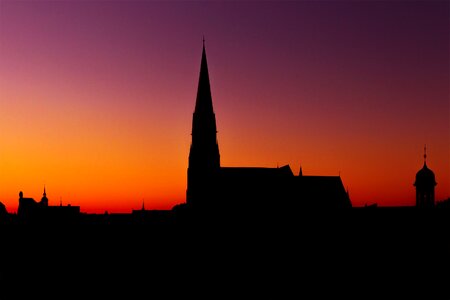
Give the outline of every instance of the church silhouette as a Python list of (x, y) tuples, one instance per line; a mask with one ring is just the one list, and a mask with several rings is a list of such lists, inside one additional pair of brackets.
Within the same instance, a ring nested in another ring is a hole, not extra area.
[(213, 107), (205, 47), (204, 41), (203, 46), (200, 71), (196, 101), (192, 124), (192, 142), (190, 147), (189, 162), (187, 173), (187, 184), (186, 203), (188, 207), (196, 211), (219, 211), (223, 212), (241, 210), (246, 211), (258, 209), (267, 210), (287, 210), (307, 208), (336, 209), (353, 207), (348, 195), (339, 176), (304, 176), (301, 167), (298, 175), (294, 175), (289, 165), (274, 168), (256, 167), (221, 167), (215, 115)]
[[(19, 192), (19, 215), (8, 214), (4, 205), (0, 202), (1, 255), (0, 286), (6, 286), (1, 296), (13, 291), (15, 298), (29, 297), (30, 289), (35, 298), (55, 293), (60, 298), (75, 292), (86, 297), (103, 299), (122, 288), (127, 299), (140, 299), (144, 296), (152, 296), (156, 287), (169, 285), (165, 292), (177, 289), (184, 292), (186, 287), (205, 292), (209, 297), (217, 295), (268, 296), (270, 292), (278, 298), (303, 297), (329, 291), (347, 296), (353, 291), (360, 298), (375, 292), (391, 296), (393, 286), (404, 299), (408, 290), (416, 293), (416, 286), (426, 288), (428, 292), (444, 287), (448, 295), (448, 278), (439, 274), (448, 274), (450, 246), (448, 236), (450, 199), (443, 204), (434, 203), (435, 176), (424, 160), (424, 166), (416, 175), (417, 207), (447, 207), (447, 209), (418, 209), (414, 207), (384, 207), (370, 208), (353, 206), (339, 176), (305, 176), (300, 168), (298, 175), (294, 175), (289, 165), (275, 168), (249, 167), (221, 167), (215, 115), (213, 108), (205, 48), (203, 44), (198, 90), (192, 124), (192, 137), (187, 174), (186, 202), (166, 211), (148, 210), (144, 207), (129, 214), (83, 214), (78, 206), (51, 206), (45, 188), (40, 202)], [(98, 296), (92, 293), (92, 287), (97, 287)], [(33, 226), (10, 226), (25, 223)], [(355, 287), (359, 287), (365, 291), (361, 293)], [(401, 285), (402, 279), (408, 285)]]

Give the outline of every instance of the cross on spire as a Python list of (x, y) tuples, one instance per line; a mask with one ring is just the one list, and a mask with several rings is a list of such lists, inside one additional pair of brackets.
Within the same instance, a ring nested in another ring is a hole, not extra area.
[(427, 156), (426, 151), (426, 143), (424, 146), (424, 164), (426, 164), (426, 160)]

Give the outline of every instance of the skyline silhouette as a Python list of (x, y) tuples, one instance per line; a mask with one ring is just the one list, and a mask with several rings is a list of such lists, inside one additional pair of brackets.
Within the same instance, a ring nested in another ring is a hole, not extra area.
[(442, 201), (450, 197), (449, 82), (448, 3), (442, 2), (338, 2), (239, 3), (81, 2), (19, 2), (5, 1), (0, 3), (0, 127), (3, 133), (0, 143), (0, 200), (9, 212), (17, 212), (19, 190), (32, 197), (39, 197), (45, 185), (49, 190), (49, 205), (71, 204), (91, 213), (118, 212), (128, 213), (141, 207), (143, 200), (147, 209), (165, 210), (185, 201), (192, 106), (195, 99), (199, 59), (200, 37), (207, 36), (210, 59), (211, 85), (219, 131), (221, 162), (224, 166), (260, 166), (266, 168), (289, 165), (296, 175), (301, 167), (305, 176), (322, 174), (341, 177), (354, 206), (376, 205), (380, 206), (415, 205), (414, 175), (422, 166), (422, 146), (428, 146), (428, 165), (436, 173), (435, 201)]
[[(177, 292), (214, 297), (325, 298), (389, 296), (404, 299), (423, 290), (426, 299), (448, 299), (450, 204), (449, 89), (449, 2), (323, 1), (254, 2), (54, 1), (0, 1), (0, 259), (0, 298), (99, 298), (139, 299)], [(206, 55), (204, 35), (208, 38), (208, 62)]]
[[(23, 192), (19, 191), (18, 213), (9, 213), (2, 202), (0, 214), (1, 222), (15, 224), (77, 224), (158, 225), (186, 224), (186, 220), (194, 220), (199, 217), (201, 221), (206, 215), (209, 223), (211, 216), (225, 223), (224, 216), (242, 217), (249, 220), (258, 220), (258, 214), (272, 215), (280, 213), (288, 216), (306, 211), (328, 213), (333, 211), (337, 216), (353, 207), (348, 191), (344, 187), (340, 176), (304, 175), (301, 166), (298, 175), (294, 174), (289, 165), (274, 168), (260, 167), (226, 167), (221, 165), (216, 120), (213, 105), (204, 37), (197, 92), (192, 122), (192, 140), (189, 153), (187, 174), (186, 201), (177, 204), (167, 210), (146, 209), (144, 200), (141, 209), (133, 209), (130, 213), (113, 214), (112, 218), (106, 209), (103, 215), (81, 213), (80, 206), (62, 205), (62, 199), (59, 205), (50, 205), (44, 185), (41, 201), (25, 197)], [(437, 184), (435, 174), (427, 165), (427, 149), (425, 144), (423, 158), (423, 167), (417, 172), (413, 186), (416, 190), (416, 207), (425, 210), (436, 207), (449, 208), (450, 198), (435, 202), (435, 188)], [(414, 206), (404, 206), (396, 208), (410, 208)], [(376, 203), (368, 207), (379, 207)]]

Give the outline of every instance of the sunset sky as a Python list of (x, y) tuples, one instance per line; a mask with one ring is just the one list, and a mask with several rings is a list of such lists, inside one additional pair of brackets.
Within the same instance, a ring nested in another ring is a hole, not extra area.
[(423, 165), (423, 147), (427, 145), (427, 164), (436, 174), (436, 201), (450, 197), (450, 172), (449, 25), (450, 3), (446, 1), (134, 1), (0, 1), (0, 199), (10, 213), (17, 210), (19, 191), (40, 201), (45, 184), (50, 205), (80, 205), (82, 213), (128, 212), (141, 208), (143, 201), (147, 209), (169, 209), (185, 200), (191, 127), (200, 67), (203, 34), (205, 39), (222, 166), (250, 166), (273, 167), (289, 164), (296, 175), (302, 165), (304, 175), (340, 175), (354, 206), (376, 203), (380, 205), (415, 205), (414, 176)]

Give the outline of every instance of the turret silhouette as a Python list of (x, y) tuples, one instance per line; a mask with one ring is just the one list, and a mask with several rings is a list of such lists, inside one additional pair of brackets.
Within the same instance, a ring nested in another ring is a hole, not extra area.
[(426, 152), (426, 145), (424, 151), (424, 164), (422, 169), (417, 172), (414, 185), (416, 188), (416, 207), (434, 207), (435, 203), (435, 192), (434, 190), (437, 183), (436, 183), (435, 179), (435, 175), (433, 171), (427, 167), (426, 160), (427, 157)]
[(43, 197), (41, 199), (40, 204), (44, 206), (48, 206), (48, 198), (47, 198), (45, 186), (44, 187)]

